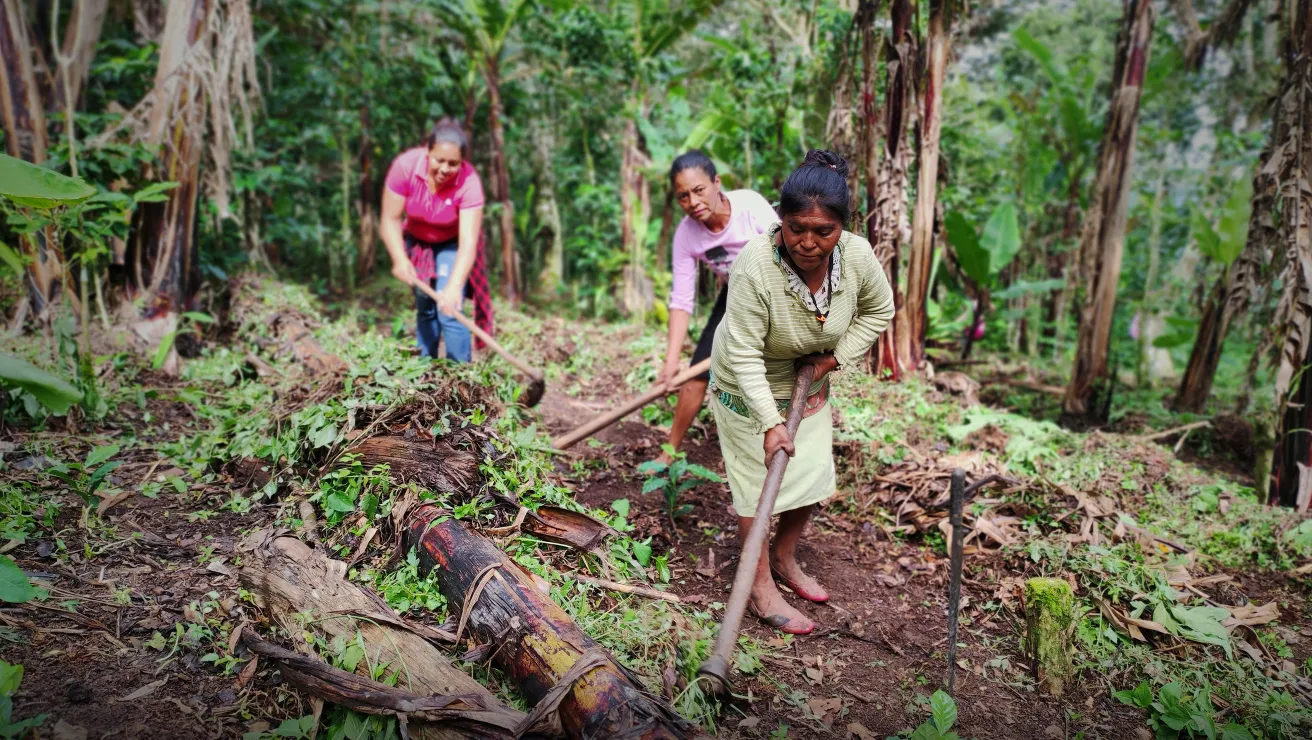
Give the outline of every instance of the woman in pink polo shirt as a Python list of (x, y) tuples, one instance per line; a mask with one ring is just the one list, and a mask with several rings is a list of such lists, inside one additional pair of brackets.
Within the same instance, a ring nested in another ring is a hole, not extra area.
[[(472, 355), (470, 332), (452, 316), (462, 310), (466, 294), (473, 295), (476, 323), (487, 332), (492, 332), (491, 303), (487, 285), (482, 236), (483, 207), (485, 200), (480, 178), (467, 160), (468, 141), (458, 124), (449, 118), (438, 121), (420, 146), (405, 151), (394, 160), (388, 172), (382, 200), (380, 234), (391, 259), (393, 276), (412, 288), (416, 300), (418, 345), (426, 357), (437, 357), (439, 340), (445, 340), (447, 359), (468, 363)], [(436, 303), (416, 287), (422, 281), (434, 288), (442, 299)]]
[[(724, 192), (713, 161), (700, 150), (692, 150), (675, 159), (670, 169), (670, 178), (676, 201), (686, 215), (677, 228), (673, 238), (673, 282), (669, 304), (669, 322), (666, 358), (657, 382), (666, 383), (680, 371), (682, 348), (695, 304), (697, 261), (706, 262), (724, 283), (734, 260), (746, 242), (764, 232), (779, 219), (769, 202), (755, 191), (743, 189)], [(709, 382), (709, 373), (705, 373), (680, 388), (668, 444), (677, 450), (703, 402)], [(715, 331), (725, 312), (726, 292), (722, 287), (692, 356), (691, 363), (695, 364), (710, 357)], [(668, 461), (668, 456), (663, 454), (660, 459)]]

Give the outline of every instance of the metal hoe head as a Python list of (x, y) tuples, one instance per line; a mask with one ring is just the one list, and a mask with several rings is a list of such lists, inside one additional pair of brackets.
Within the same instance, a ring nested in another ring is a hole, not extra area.
[(545, 380), (542, 378), (529, 378), (527, 387), (520, 397), (520, 402), (527, 407), (536, 407), (541, 400), (545, 391)]
[(698, 668), (699, 678), (706, 678), (705, 687), (711, 695), (722, 698), (729, 696), (732, 692), (732, 686), (729, 679), (729, 667), (727, 662), (721, 655), (712, 655)]

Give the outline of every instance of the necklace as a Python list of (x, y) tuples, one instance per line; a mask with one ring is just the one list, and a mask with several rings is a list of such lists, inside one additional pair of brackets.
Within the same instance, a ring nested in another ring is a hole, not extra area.
[(823, 313), (819, 310), (817, 294), (812, 291), (811, 296), (816, 320), (822, 324), (826, 321), (832, 306), (832, 283), (833, 261), (833, 254), (831, 253), (828, 258), (826, 280), (827, 294), (831, 303)]
[[(817, 294), (806, 287), (811, 296), (812, 308), (816, 321), (822, 324), (827, 320), (832, 304), (832, 295), (833, 253), (831, 252), (828, 258), (825, 284), (831, 303), (829, 308), (823, 312), (819, 310)], [(782, 237), (779, 237), (776, 247), (782, 257), (786, 257), (795, 269), (797, 265), (787, 253), (782, 243)], [(800, 269), (797, 270), (800, 278)]]

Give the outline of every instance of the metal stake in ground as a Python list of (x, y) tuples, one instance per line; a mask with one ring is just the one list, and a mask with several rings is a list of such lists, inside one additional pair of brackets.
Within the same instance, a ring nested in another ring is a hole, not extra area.
[[(699, 667), (699, 674), (709, 678), (711, 691), (721, 696), (730, 692), (729, 669), (744, 614), (747, 608), (761, 555), (769, 533), (774, 505), (789, 458), (785, 451), (779, 449), (771, 459), (752, 525), (743, 544), (740, 558), (727, 608), (714, 647), (713, 654)], [(796, 435), (814, 376), (814, 367), (808, 364), (798, 370), (793, 390), (785, 429), (792, 440)]]
[[(519, 369), (529, 378), (530, 382), (521, 399), (525, 406), (535, 407), (541, 399), (545, 389), (544, 373), (540, 369), (533, 367), (510, 353), (493, 338), (462, 313), (457, 311), (451, 315), (476, 337), (513, 366)], [(424, 281), (414, 284), (435, 302), (440, 303), (439, 294)]]
[(965, 492), (965, 471), (959, 468), (952, 469), (950, 489), (950, 514), (949, 519), (951, 526), (948, 631), (948, 640), (946, 689), (950, 695), (954, 688), (955, 668), (961, 589), (964, 529), (962, 521)]

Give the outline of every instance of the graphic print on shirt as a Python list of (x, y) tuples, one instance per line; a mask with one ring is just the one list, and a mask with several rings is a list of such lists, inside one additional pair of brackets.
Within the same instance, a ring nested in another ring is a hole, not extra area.
[(733, 258), (725, 247), (717, 245), (707, 250), (704, 254), (704, 259), (709, 266), (719, 275), (727, 277), (731, 266), (732, 266)]

